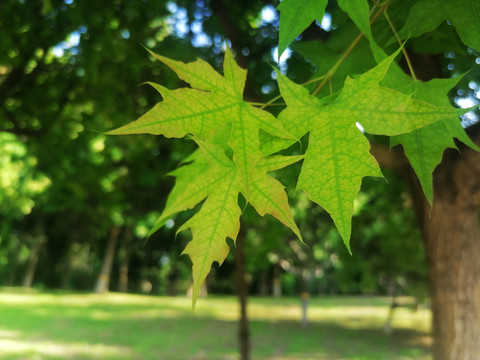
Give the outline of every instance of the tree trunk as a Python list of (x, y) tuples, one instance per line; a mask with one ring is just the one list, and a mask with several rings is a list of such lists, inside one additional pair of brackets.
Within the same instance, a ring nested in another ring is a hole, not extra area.
[(388, 294), (391, 298), (392, 300), (386, 321), (383, 330), (384, 334), (388, 335), (392, 334), (393, 330), (392, 323), (393, 323), (394, 313), (397, 306), (396, 301), (396, 282), (397, 284), (395, 277), (391, 276), (390, 276), (388, 280), (388, 284), (387, 288)]
[(124, 293), (128, 292), (128, 281), (129, 263), (131, 248), (131, 230), (125, 230), (123, 238), (123, 251), (119, 267), (118, 284), (118, 291)]
[(30, 288), (32, 286), (33, 280), (37, 266), (38, 262), (39, 254), (42, 246), (45, 241), (45, 236), (41, 235), (33, 239), (33, 243), (30, 249), (30, 253), (27, 262), (27, 267), (23, 277), (22, 286), (26, 288)]
[[(74, 261), (77, 254), (75, 254), (77, 248), (79, 243), (81, 243), (80, 233), (74, 231), (69, 234), (67, 238), (68, 244), (68, 249), (62, 262), (60, 266), (61, 274), (60, 287), (65, 290), (71, 288), (71, 278), (74, 267)], [(76, 228), (81, 225), (79, 223), (78, 215), (74, 215), (71, 219), (71, 228)]]
[(309, 321), (308, 320), (308, 310), (310, 299), (310, 293), (306, 291), (301, 293), (301, 301), (302, 315), (302, 319), (301, 321), (302, 325), (304, 328), (308, 326)]
[(71, 255), (67, 254), (65, 261), (63, 265), (62, 274), (60, 284), (60, 288), (64, 290), (70, 289), (71, 288), (70, 284), (72, 271), (72, 262)]
[[(434, 340), (433, 352), (435, 360), (480, 360), (480, 201), (480, 154), (462, 145), (459, 152), (450, 148), (445, 152), (442, 162), (434, 171), (434, 193), (433, 208), (428, 206), (417, 178), (410, 182), (414, 201), (425, 244), (433, 320), (432, 325)], [(419, 79), (426, 81), (435, 78), (441, 77), (442, 73), (438, 55), (416, 54), (410, 52), (410, 56)], [(396, 152), (381, 151), (374, 143), (372, 152), (381, 165), (398, 172), (410, 180), (415, 177), (411, 168), (405, 165), (405, 159)], [(480, 138), (480, 122), (467, 129), (473, 139), (478, 145)]]
[(425, 242), (429, 276), (429, 284), (433, 316), (434, 360), (480, 360), (480, 229), (479, 224), (480, 194), (480, 154), (466, 148), (461, 155), (448, 151), (445, 155), (442, 163), (434, 173), (434, 202), (431, 213), (423, 197), (417, 208), (421, 214), (422, 229)]
[(21, 248), (21, 244), (19, 242), (15, 247), (12, 253), (13, 253), (9, 258), (8, 274), (7, 279), (6, 285), (9, 286), (14, 286), (17, 275), (17, 270), (19, 261), (19, 257)]
[(103, 259), (102, 266), (100, 273), (97, 279), (96, 286), (95, 284), (94, 292), (100, 294), (105, 293), (109, 291), (110, 276), (115, 255), (118, 238), (121, 228), (116, 226), (111, 229), (106, 251)]
[(281, 271), (280, 265), (278, 263), (274, 265), (273, 272), (272, 291), (272, 293), (273, 297), (278, 298), (282, 296), (282, 290), (281, 281), (280, 277)]
[[(451, 148), (446, 151), (442, 162), (434, 172), (434, 201), (431, 210), (424, 196), (419, 183), (410, 167), (405, 165), (407, 161), (395, 151), (390, 152), (378, 145), (372, 144), (372, 152), (381, 165), (396, 171), (411, 180), (411, 190), (425, 245), (433, 320), (432, 325), (434, 344), (433, 348), (434, 360), (480, 360), (480, 154), (464, 146), (460, 146), (461, 154)], [(478, 144), (480, 137), (480, 123), (469, 128), (473, 140)]]
[(262, 269), (259, 273), (258, 286), (258, 294), (261, 296), (268, 296), (268, 274), (266, 269)]
[(235, 258), (236, 283), (237, 287), (237, 293), (240, 305), (240, 309), (239, 330), (238, 335), (240, 350), (240, 360), (250, 360), (250, 337), (247, 313), (248, 282), (247, 284), (245, 266), (245, 255), (244, 251), (245, 233), (241, 230), (237, 237), (236, 243)]

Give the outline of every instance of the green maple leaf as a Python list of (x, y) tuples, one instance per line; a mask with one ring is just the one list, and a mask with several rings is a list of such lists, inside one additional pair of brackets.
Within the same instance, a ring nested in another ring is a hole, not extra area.
[[(222, 263), (230, 250), (225, 238), (236, 239), (240, 225), (239, 219), (241, 211), (238, 205), (238, 197), (241, 193), (260, 215), (270, 214), (287, 226), (301, 239), (300, 234), (291, 214), (287, 196), (281, 183), (269, 176), (267, 172), (279, 169), (299, 160), (303, 157), (265, 156), (260, 146), (260, 130), (274, 138), (296, 140), (273, 115), (249, 105), (243, 101), (243, 88), (245, 84), (246, 71), (238, 67), (227, 47), (222, 76), (207, 63), (201, 60), (190, 63), (185, 63), (166, 58), (156, 54), (151, 54), (174, 70), (180, 78), (190, 84), (192, 88), (169, 90), (158, 84), (150, 84), (162, 94), (163, 100), (137, 120), (118, 129), (109, 132), (109, 134), (139, 134), (146, 133), (180, 138), (190, 134), (201, 148), (187, 159), (189, 163), (171, 173), (176, 177), (176, 184), (169, 196), (164, 210), (148, 235), (159, 229), (170, 218), (179, 212), (191, 209), (203, 201), (200, 210), (177, 231), (191, 229), (192, 237), (184, 251), (192, 260), (194, 282), (193, 305), (197, 299), (200, 287), (209, 272), (213, 262)], [(233, 158), (226, 155), (233, 149)]]
[(381, 86), (379, 82), (384, 78), (397, 52), (372, 69), (355, 79), (347, 78), (345, 85), (339, 96), (328, 105), (323, 101), (309, 95), (306, 89), (292, 82), (278, 72), (277, 76), (281, 93), (288, 106), (279, 116), (287, 130), (299, 138), (309, 132), (309, 144), (299, 178), (297, 187), (304, 190), (310, 199), (322, 206), (330, 214), (348, 249), (351, 230), (351, 219), (353, 212), (353, 201), (360, 188), (364, 176), (383, 176), (376, 161), (369, 152), (369, 142), (357, 128), (355, 123), (359, 122), (368, 133), (392, 136), (412, 131), (435, 122), (457, 116), (464, 111), (448, 107), (439, 107), (413, 98), (396, 90)]
[[(329, 94), (330, 90), (336, 92), (342, 89), (346, 78), (349, 75), (362, 73), (368, 70), (376, 64), (371, 55), (369, 46), (357, 46), (335, 71), (331, 77), (331, 83), (323, 88), (317, 95), (321, 97)], [(341, 51), (337, 49), (332, 49), (326, 43), (319, 41), (302, 41), (291, 46), (293, 50), (313, 62), (316, 66), (317, 71), (311, 78), (315, 78), (325, 74), (332, 68), (341, 56)], [(316, 84), (312, 84), (312, 89), (314, 88)]]
[(223, 76), (216, 72), (209, 64), (202, 60), (189, 63), (180, 62), (151, 53), (156, 58), (174, 70), (180, 78), (190, 84), (193, 88), (183, 88), (175, 90), (170, 90), (158, 84), (151, 84), (162, 94), (163, 100), (137, 120), (120, 128), (107, 132), (114, 135), (127, 134), (142, 134), (146, 133), (171, 137), (181, 138), (189, 134), (200, 140), (205, 140), (213, 136), (217, 130), (227, 124), (231, 124), (228, 144), (233, 150), (235, 163), (246, 186), (248, 193), (250, 176), (254, 171), (256, 165), (263, 155), (260, 149), (259, 131), (260, 129), (273, 136), (292, 139), (292, 135), (287, 132), (276, 118), (268, 112), (260, 110), (248, 104), (243, 101), (243, 90), (246, 78), (246, 70), (241, 69), (235, 62), (228, 47), (225, 54)]
[(280, 12), (279, 27), (279, 35), (278, 56), (279, 58), (291, 42), (314, 21), (317, 20), (321, 21), (325, 13), (325, 10), (328, 0), (283, 0), (277, 8)]
[(376, 60), (379, 61), (385, 59), (386, 55), (383, 51), (377, 44), (374, 39), (371, 31), (369, 18), (370, 10), (367, 0), (338, 0), (338, 4), (341, 9), (346, 12), (355, 24), (360, 30), (368, 40), (373, 53)]
[(289, 205), (287, 196), (281, 183), (266, 173), (280, 169), (302, 159), (302, 156), (274, 156), (261, 158), (251, 177), (251, 183), (250, 192), (246, 192), (237, 166), (225, 153), (225, 148), (213, 143), (198, 141), (200, 148), (191, 158), (192, 162), (172, 172), (176, 179), (175, 186), (168, 198), (166, 206), (150, 233), (159, 229), (166, 221), (177, 213), (194, 207), (204, 201), (199, 211), (178, 230), (179, 232), (189, 228), (192, 232), (192, 239), (182, 253), (187, 255), (192, 259), (194, 284), (192, 302), (195, 304), (201, 286), (209, 272), (214, 261), (221, 265), (230, 251), (226, 241), (227, 237), (235, 241), (240, 227), (240, 220), (241, 210), (238, 204), (238, 197), (241, 192), (262, 217), (266, 214), (272, 215), (287, 226), (301, 239), (300, 233), (293, 219)]
[(480, 52), (480, 0), (458, 0), (454, 1), (436, 0), (419, 0), (411, 9), (406, 22), (399, 34), (402, 38), (412, 37), (416, 37), (433, 30), (439, 26), (444, 21), (449, 20), (456, 30), (463, 43)]
[[(470, 139), (465, 132), (457, 116), (452, 116), (451, 118), (440, 121), (409, 133), (391, 137), (391, 147), (400, 143), (403, 147), (406, 155), (420, 182), (425, 195), (431, 205), (433, 201), (433, 172), (437, 165), (441, 162), (443, 153), (446, 148), (457, 148), (454, 142), (455, 137), (473, 149), (480, 150)], [(461, 77), (446, 79), (434, 79), (428, 82), (414, 81), (407, 83), (405, 77), (403, 80), (396, 77), (397, 81), (395, 82), (397, 85), (405, 84), (401, 89), (402, 92), (411, 92), (415, 91), (415, 98), (420, 99), (439, 106), (451, 106), (447, 93), (457, 84)]]

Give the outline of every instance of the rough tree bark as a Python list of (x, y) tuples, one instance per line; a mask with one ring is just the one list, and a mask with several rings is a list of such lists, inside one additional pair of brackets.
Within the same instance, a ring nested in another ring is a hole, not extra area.
[[(480, 360), (480, 153), (459, 145), (460, 152), (449, 148), (445, 153), (442, 162), (434, 171), (434, 201), (431, 209), (424, 196), (419, 183), (404, 157), (397, 152), (373, 145), (372, 152), (381, 165), (397, 171), (409, 180), (416, 212), (424, 239), (428, 271), (430, 297), (433, 317), (432, 326), (434, 339), (433, 352), (435, 360)], [(476, 124), (470, 131), (472, 139), (478, 144), (480, 140), (480, 124)]]
[[(403, 155), (396, 151), (391, 152), (379, 146), (373, 145), (372, 152), (382, 166), (396, 171), (410, 182), (410, 187), (425, 246), (431, 303), (433, 319), (432, 328), (434, 339), (433, 352), (434, 360), (469, 360), (480, 359), (480, 178), (480, 154), (459, 144), (460, 152), (449, 148), (444, 154), (442, 162), (433, 173), (434, 197), (432, 209), (427, 203), (417, 178)], [(439, 56), (430, 54), (416, 54), (409, 51), (410, 59), (413, 64), (418, 78), (424, 81), (443, 76)], [(480, 144), (480, 124), (478, 123), (468, 130), (470, 136), (476, 144)]]
[(469, 360), (480, 359), (480, 228), (479, 224), (480, 196), (480, 154), (466, 148), (461, 155), (453, 151), (448, 151), (445, 155), (442, 163), (434, 172), (434, 202), (431, 212), (424, 198), (418, 194), (420, 190), (417, 183), (414, 188), (417, 211), (420, 221), (425, 244), (429, 275), (429, 284), (433, 315), (434, 360)]

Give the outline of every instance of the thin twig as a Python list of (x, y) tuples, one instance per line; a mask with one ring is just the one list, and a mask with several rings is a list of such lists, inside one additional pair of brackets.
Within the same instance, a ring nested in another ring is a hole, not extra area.
[[(353, 41), (350, 45), (345, 51), (339, 59), (325, 75), (325, 77), (321, 83), (315, 89), (312, 94), (314, 95), (318, 94), (321, 89), (326, 85), (329, 78), (336, 72), (338, 68), (345, 60), (363, 37), (363, 33), (360, 33)], [(376, 21), (381, 14), (386, 10), (386, 6), (384, 6), (371, 18), (370, 23), (371, 24)]]
[(407, 52), (391, 20), (386, 10), (384, 13), (384, 17), (385, 17), (395, 37), (401, 48), (411, 75), (414, 80), (417, 80), (413, 67)]
[[(286, 104), (284, 103), (264, 103), (250, 102), (246, 102), (250, 105), (255, 106), (260, 106), (260, 109), (264, 109), (265, 107), (272, 106), (286, 106)], [(280, 96), (276, 97), (278, 98), (282, 97)]]

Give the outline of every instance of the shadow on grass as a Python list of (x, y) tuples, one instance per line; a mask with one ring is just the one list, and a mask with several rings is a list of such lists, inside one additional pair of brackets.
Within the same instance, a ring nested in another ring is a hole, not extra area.
[[(231, 318), (222, 319), (214, 317), (207, 311), (199, 311), (193, 315), (186, 299), (157, 302), (153, 301), (144, 303), (96, 302), (85, 296), (85, 300), (69, 304), (68, 297), (54, 296), (36, 302), (3, 302), (0, 295), (0, 359), (100, 359), (104, 360), (117, 359), (204, 360), (237, 360), (237, 325), (235, 319), (237, 306), (234, 301), (217, 299), (211, 304), (225, 307), (221, 312), (231, 310)], [(296, 321), (280, 319), (276, 320), (252, 320), (251, 324), (253, 359), (260, 360), (366, 359), (370, 360), (429, 359), (429, 347), (422, 342), (427, 334), (414, 330), (399, 330), (390, 336), (384, 336), (379, 326), (365, 326), (365, 322), (351, 322), (346, 326), (340, 322), (330, 320), (314, 321), (305, 329)]]

